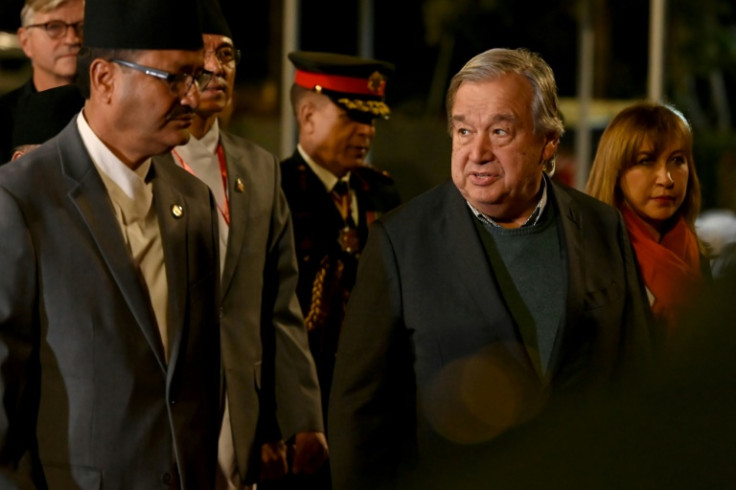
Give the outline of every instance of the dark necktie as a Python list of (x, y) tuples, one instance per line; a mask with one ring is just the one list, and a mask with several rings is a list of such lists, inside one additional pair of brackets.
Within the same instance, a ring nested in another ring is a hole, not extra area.
[(340, 213), (344, 224), (343, 228), (339, 231), (338, 242), (342, 250), (352, 255), (357, 255), (359, 252), (359, 242), (358, 235), (354, 220), (351, 211), (351, 198), (348, 186), (345, 181), (338, 181), (331, 193), (332, 198)]
[(350, 227), (355, 227), (351, 211), (351, 198), (347, 182), (340, 180), (333, 188), (331, 195), (346, 225)]

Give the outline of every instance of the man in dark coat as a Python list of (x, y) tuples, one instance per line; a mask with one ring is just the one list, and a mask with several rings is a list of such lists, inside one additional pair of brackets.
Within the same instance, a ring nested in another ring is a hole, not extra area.
[(34, 92), (19, 103), (19, 113), (14, 125), (12, 133), (12, 153), (11, 161), (36, 148), (63, 130), (73, 117), (77, 115), (84, 105), (84, 99), (75, 85), (64, 85), (39, 92)]
[[(334, 488), (340, 490), (400, 488), (453, 488), (462, 480), (457, 468), (481, 469), (493, 446), (546, 408), (549, 399), (615, 386), (620, 377), (648, 356), (648, 307), (622, 217), (615, 209), (577, 191), (553, 183), (547, 174), (554, 170), (554, 158), (563, 128), (557, 109), (556, 86), (551, 68), (539, 57), (525, 50), (492, 49), (471, 59), (452, 80), (446, 101), (452, 144), (451, 181), (430, 190), (373, 224), (361, 261), (339, 342), (328, 418)], [(493, 474), (482, 485), (493, 488)]]
[(210, 74), (203, 70), (202, 38), (196, 1), (148, 0), (86, 0), (86, 44), (80, 53), (80, 86), (86, 99), (84, 108), (59, 135), (0, 170), (0, 421), (0, 489), (210, 489), (215, 476), (217, 441), (221, 418), (216, 211), (206, 186), (179, 167), (151, 162), (151, 157), (186, 142), (194, 108)]
[(337, 342), (346, 303), (354, 282), (358, 258), (367, 238), (369, 225), (379, 216), (398, 205), (398, 193), (389, 175), (366, 163), (366, 158), (375, 134), (375, 119), (389, 116), (389, 109), (384, 100), (386, 79), (393, 71), (393, 66), (386, 62), (330, 53), (294, 52), (288, 56), (296, 68), (295, 80), (291, 90), (291, 100), (299, 128), (299, 142), (293, 156), (282, 162), (282, 185), (292, 211), (299, 270), (299, 281), (297, 292), (308, 330), (310, 347), (316, 363), (322, 393), (323, 407), (327, 407)]

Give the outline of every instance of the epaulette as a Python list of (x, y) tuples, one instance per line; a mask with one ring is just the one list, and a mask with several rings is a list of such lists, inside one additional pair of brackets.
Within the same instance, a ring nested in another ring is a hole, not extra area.
[(351, 171), (358, 175), (363, 180), (373, 183), (377, 183), (385, 185), (391, 185), (394, 183), (394, 179), (388, 171), (379, 169), (368, 165), (363, 165), (351, 170)]

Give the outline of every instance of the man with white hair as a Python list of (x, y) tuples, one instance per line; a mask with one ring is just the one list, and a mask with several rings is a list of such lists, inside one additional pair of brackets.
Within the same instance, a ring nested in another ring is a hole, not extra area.
[(18, 39), (25, 55), (31, 60), (32, 76), (25, 84), (0, 98), (0, 141), (0, 165), (11, 158), (11, 137), (17, 111), (23, 100), (33, 93), (73, 83), (76, 73), (76, 56), (81, 46), (84, 11), (84, 0), (26, 0), (21, 13), (21, 26), (18, 30)]

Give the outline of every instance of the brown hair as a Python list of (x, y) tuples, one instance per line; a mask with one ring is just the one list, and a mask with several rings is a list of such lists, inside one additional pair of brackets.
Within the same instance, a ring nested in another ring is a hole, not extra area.
[(690, 125), (682, 114), (672, 106), (653, 102), (638, 102), (624, 109), (615, 116), (602, 134), (586, 187), (586, 193), (620, 209), (623, 204), (623, 196), (620, 186), (620, 177), (623, 171), (635, 163), (637, 153), (645, 141), (649, 141), (654, 147), (654, 152), (658, 153), (668, 144), (675, 140), (683, 142), (683, 148), (689, 171), (685, 199), (677, 213), (683, 217), (690, 229), (694, 231), (694, 223), (700, 212), (701, 202), (701, 192), (693, 157), (693, 139)]

